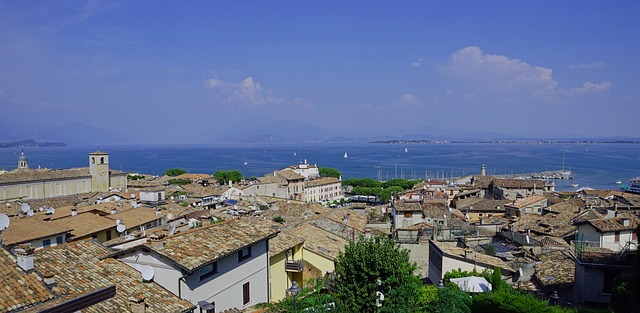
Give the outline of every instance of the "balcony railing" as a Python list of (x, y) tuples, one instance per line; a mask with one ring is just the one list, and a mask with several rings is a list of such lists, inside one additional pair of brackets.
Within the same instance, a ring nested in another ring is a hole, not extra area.
[(635, 250), (635, 246), (631, 247), (631, 242), (624, 245), (617, 243), (603, 243), (591, 241), (571, 241), (571, 250), (578, 260), (583, 263), (610, 264), (618, 264), (623, 265), (629, 262), (631, 260), (627, 257), (629, 250)]
[(304, 268), (304, 263), (302, 259), (298, 260), (286, 260), (285, 266), (285, 270), (289, 272), (301, 272)]

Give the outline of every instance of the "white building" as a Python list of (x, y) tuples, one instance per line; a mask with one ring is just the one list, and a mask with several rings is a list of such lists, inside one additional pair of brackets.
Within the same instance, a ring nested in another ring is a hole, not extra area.
[(269, 260), (268, 256), (269, 246), (269, 239), (274, 237), (279, 233), (267, 224), (246, 222), (237, 219), (193, 229), (170, 237), (156, 236), (151, 238), (149, 243), (118, 253), (121, 261), (139, 270), (147, 265), (153, 268), (155, 276), (154, 281), (181, 298), (196, 304), (201, 301), (215, 304), (216, 312), (234, 308), (243, 309), (269, 300)]
[(342, 189), (342, 185), (341, 180), (333, 177), (324, 177), (310, 180), (304, 182), (304, 202), (314, 202), (331, 201), (338, 200), (344, 197)]

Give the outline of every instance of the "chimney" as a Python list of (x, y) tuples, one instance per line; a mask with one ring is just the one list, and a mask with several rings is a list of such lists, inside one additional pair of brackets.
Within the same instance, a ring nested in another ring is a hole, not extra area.
[(159, 233), (155, 233), (149, 236), (150, 244), (151, 242), (151, 247), (155, 249), (163, 249), (164, 247), (164, 240), (165, 234), (161, 232), (157, 232)]
[(232, 180), (229, 180), (228, 185), (230, 187), (232, 187)]
[(626, 218), (622, 218), (624, 219), (620, 220), (620, 224), (623, 226), (627, 227), (630, 226), (630, 220)]
[(470, 259), (475, 259), (475, 251), (471, 249), (466, 249), (464, 250), (465, 256), (465, 258)]
[(616, 202), (614, 205), (614, 217), (618, 217), (618, 205)]
[(156, 207), (155, 211), (155, 215), (159, 216), (163, 214), (162, 213), (161, 209), (160, 209)]
[(53, 273), (49, 272), (45, 272), (43, 273), (44, 283), (49, 287), (55, 284), (56, 283), (55, 276)]
[(116, 213), (116, 209), (114, 208), (112, 208), (110, 212), (111, 216), (112, 215)]
[(33, 257), (34, 247), (29, 244), (24, 244), (19, 246), (15, 250), (18, 265), (25, 271), (29, 271), (33, 270), (34, 266), (34, 255)]
[(74, 207), (71, 209), (71, 216), (76, 216), (77, 214), (77, 209), (78, 208)]
[(146, 311), (145, 297), (143, 293), (138, 293), (128, 298), (130, 303), (130, 308), (132, 313), (145, 313)]

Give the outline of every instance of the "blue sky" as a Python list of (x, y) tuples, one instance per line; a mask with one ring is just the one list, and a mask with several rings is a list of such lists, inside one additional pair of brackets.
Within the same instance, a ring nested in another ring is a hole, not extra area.
[(44, 128), (80, 123), (131, 134), (143, 142), (202, 142), (219, 129), (231, 131), (253, 123), (280, 125), (295, 121), (322, 128), (334, 135), (355, 136), (448, 133), (454, 134), (493, 133), (532, 136), (640, 136), (638, 125), (640, 90), (638, 53), (640, 46), (640, 1), (445, 1), (441, 4), (423, 1), (193, 1), (189, 2), (145, 1), (0, 1), (0, 116), (0, 124), (15, 130)]

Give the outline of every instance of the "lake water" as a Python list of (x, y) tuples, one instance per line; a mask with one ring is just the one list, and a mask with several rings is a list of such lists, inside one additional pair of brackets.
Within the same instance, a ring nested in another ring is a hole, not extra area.
[[(384, 180), (395, 178), (414, 179), (428, 177), (432, 178), (478, 174), (484, 162), (488, 174), (504, 174), (537, 172), (562, 169), (564, 160), (564, 168), (575, 172), (575, 180), (556, 181), (557, 190), (572, 190), (571, 184), (599, 189), (617, 189), (615, 182), (619, 180), (626, 184), (629, 178), (640, 176), (640, 144), (455, 144), (315, 144), (293, 145), (270, 145), (262, 144), (236, 146), (192, 145), (123, 146), (103, 146), (101, 150), (110, 153), (110, 168), (118, 170), (157, 175), (161, 175), (167, 168), (178, 167), (192, 173), (213, 173), (218, 170), (240, 170), (246, 177), (260, 176), (285, 167), (306, 161), (317, 166), (334, 168), (342, 172), (343, 179), (362, 177)], [(95, 151), (97, 147), (54, 147), (46, 148), (26, 147), (25, 151), (30, 167), (65, 168), (88, 166), (88, 153)], [(0, 169), (9, 170), (16, 168), (20, 149), (0, 149)], [(349, 158), (343, 158), (346, 152)]]

